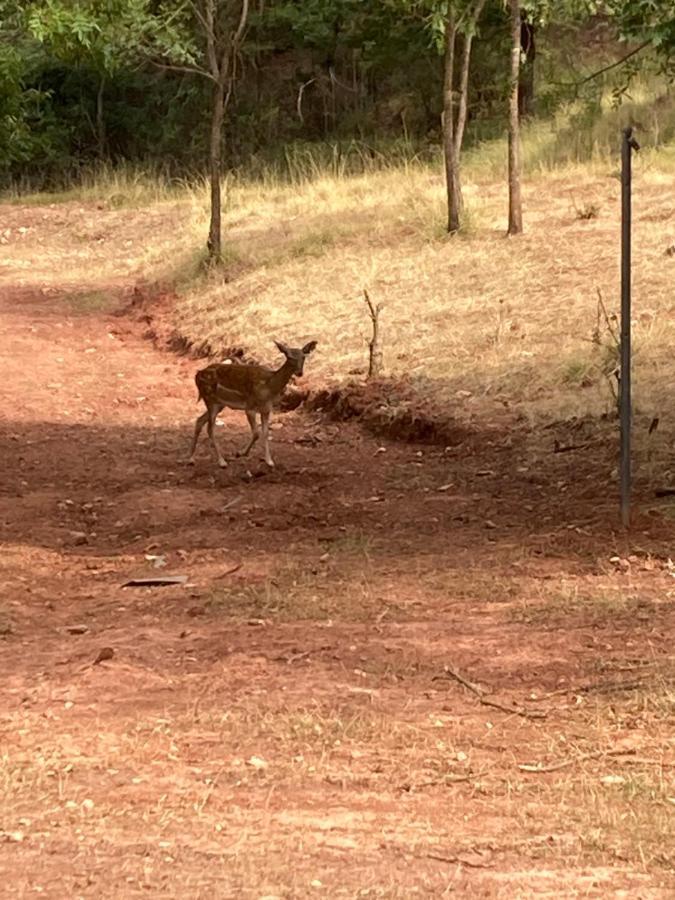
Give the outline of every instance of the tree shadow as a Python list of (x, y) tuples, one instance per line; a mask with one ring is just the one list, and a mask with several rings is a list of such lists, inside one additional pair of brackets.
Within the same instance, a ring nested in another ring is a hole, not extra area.
[[(523, 465), (523, 445), (511, 436), (475, 433), (471, 441), (449, 449), (387, 441), (384, 448), (351, 423), (327, 430), (321, 425), (298, 432), (291, 423), (274, 432), (277, 468), (271, 472), (254, 451), (247, 460), (234, 459), (234, 451), (245, 442), (245, 426), (218, 428), (217, 437), (231, 465), (219, 471), (204, 440), (195, 467), (186, 466), (192, 423), (184, 427), (14, 422), (0, 422), (0, 455), (13, 463), (0, 471), (0, 516), (3, 542), (79, 554), (109, 555), (155, 543), (165, 548), (175, 547), (285, 554), (314, 552), (328, 541), (367, 541), (370, 558), (422, 559), (429, 554), (445, 554), (450, 562), (469, 552), (474, 559), (482, 555), (488, 567), (495, 555), (518, 556), (518, 548), (527, 545), (531, 552), (591, 559), (612, 553), (618, 531), (614, 490), (606, 478), (607, 459), (584, 454), (551, 453), (538, 465)], [(672, 537), (672, 529), (660, 519), (647, 519), (641, 537), (655, 551)]]

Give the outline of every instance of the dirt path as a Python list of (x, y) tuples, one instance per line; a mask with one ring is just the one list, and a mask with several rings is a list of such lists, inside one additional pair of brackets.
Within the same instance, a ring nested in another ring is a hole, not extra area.
[[(515, 896), (668, 897), (675, 888), (673, 877), (673, 607), (670, 570), (673, 530), (662, 516), (643, 511), (631, 542), (612, 532), (611, 450), (592, 458), (538, 451), (533, 443), (490, 426), (469, 445), (450, 450), (377, 442), (353, 425), (332, 425), (292, 413), (278, 419), (274, 439), (278, 470), (269, 473), (258, 458), (216, 471), (205, 442), (195, 470), (183, 465), (197, 408), (192, 375), (197, 366), (154, 350), (132, 323), (112, 314), (122, 301), (122, 277), (92, 305), (91, 295), (44, 272), (30, 279), (9, 251), (0, 273), (0, 523), (2, 527), (0, 827), (0, 893), (9, 897), (306, 897)], [(187, 574), (188, 584), (154, 589), (121, 588), (129, 576), (154, 572)], [(241, 415), (225, 415), (218, 437), (229, 452), (245, 438)], [(482, 688), (504, 708), (487, 707), (445, 671), (448, 666)], [(551, 774), (523, 771), (518, 765), (569, 762)]]

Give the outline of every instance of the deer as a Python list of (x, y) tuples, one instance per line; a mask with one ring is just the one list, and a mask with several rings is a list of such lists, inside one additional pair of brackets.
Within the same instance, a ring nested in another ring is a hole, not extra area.
[[(311, 341), (300, 348), (293, 348), (280, 341), (273, 341), (285, 358), (284, 363), (276, 370), (257, 365), (250, 365), (238, 363), (214, 363), (196, 373), (195, 380), (198, 391), (198, 399), (204, 402), (207, 410), (197, 418), (188, 462), (194, 465), (196, 448), (201, 431), (206, 423), (209, 438), (219, 466), (224, 469), (228, 464), (221, 453), (214, 436), (214, 427), (217, 416), (224, 407), (245, 412), (251, 431), (249, 442), (235, 455), (239, 457), (247, 456), (257, 441), (262, 436), (265, 463), (272, 469), (274, 465), (269, 446), (269, 424), (273, 404), (280, 398), (292, 377), (302, 377), (305, 359), (317, 346), (317, 341)], [(260, 415), (260, 427), (257, 423)]]

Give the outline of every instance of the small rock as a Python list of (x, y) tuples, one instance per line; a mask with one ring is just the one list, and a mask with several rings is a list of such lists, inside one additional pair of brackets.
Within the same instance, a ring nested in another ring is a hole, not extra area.
[(626, 779), (620, 775), (608, 775), (601, 778), (601, 783), (604, 785), (619, 785), (624, 784)]
[(79, 635), (86, 634), (89, 630), (88, 626), (84, 624), (74, 624), (66, 626), (66, 631), (70, 634), (75, 635)]
[(23, 842), (25, 837), (24, 833), (20, 831), (13, 831), (9, 832), (1, 831), (0, 834), (0, 840), (7, 842)]
[(248, 765), (249, 765), (257, 770), (264, 770), (268, 768), (268, 764), (265, 760), (261, 758), (256, 756), (252, 756), (248, 761)]
[(70, 531), (69, 534), (73, 541), (76, 546), (88, 544), (88, 537), (85, 532), (77, 531)]
[(103, 647), (99, 652), (93, 662), (93, 665), (97, 665), (102, 662), (112, 659), (114, 656), (114, 649), (110, 647)]

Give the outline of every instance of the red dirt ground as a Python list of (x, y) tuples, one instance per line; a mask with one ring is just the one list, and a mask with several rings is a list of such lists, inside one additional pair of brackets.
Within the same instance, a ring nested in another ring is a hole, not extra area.
[[(599, 454), (553, 453), (544, 437), (487, 423), (484, 433), (452, 449), (378, 441), (352, 424), (332, 424), (298, 412), (276, 417), (274, 473), (256, 456), (217, 471), (205, 440), (195, 469), (184, 464), (197, 407), (193, 373), (199, 365), (161, 352), (141, 337), (137, 324), (112, 313), (128, 296), (120, 280), (103, 310), (84, 312), (52, 277), (47, 290), (22, 282), (9, 251), (0, 273), (0, 403), (2, 561), (0, 607), (1, 728), (0, 894), (10, 897), (528, 897), (674, 897), (673, 592), (669, 560), (675, 535), (670, 520), (644, 498), (629, 538), (616, 529), (613, 447)], [(124, 588), (130, 576), (167, 572), (188, 575), (188, 584), (161, 588)], [(246, 437), (243, 415), (229, 413), (218, 436), (229, 455)], [(536, 763), (562, 766), (549, 774), (518, 768)], [(450, 669), (479, 687), (480, 695), (457, 682)], [(162, 556), (167, 567), (154, 570), (151, 556)]]

